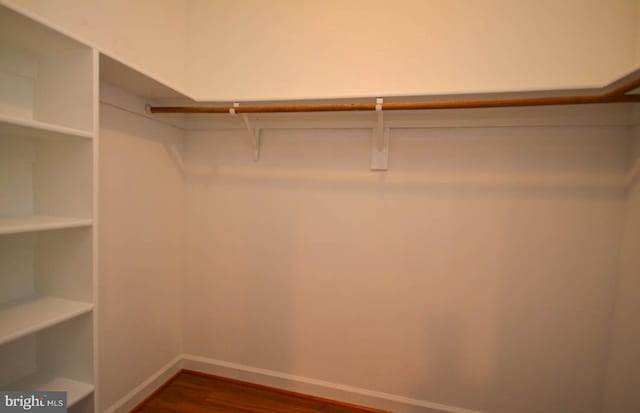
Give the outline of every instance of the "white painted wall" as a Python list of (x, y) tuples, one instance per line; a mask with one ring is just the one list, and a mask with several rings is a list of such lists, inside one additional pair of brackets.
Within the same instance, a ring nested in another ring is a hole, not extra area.
[[(433, 402), (494, 413), (600, 413), (603, 380), (621, 227), (629, 140), (626, 127), (566, 127), (577, 122), (565, 108), (501, 112), (446, 112), (428, 117), (441, 128), (393, 129), (390, 170), (383, 174), (368, 171), (370, 129), (265, 129), (260, 161), (253, 164), (244, 130), (188, 132), (185, 154), (186, 180), (186, 259), (184, 329), (185, 353)], [(479, 124), (514, 122), (533, 125), (558, 120), (563, 126), (468, 127), (468, 119), (484, 118)], [(598, 121), (585, 112), (577, 123)]]
[[(179, 150), (181, 143), (181, 131), (177, 129), (103, 103), (100, 108), (100, 205), (98, 333), (100, 412), (110, 406), (178, 355), (181, 350), (181, 298), (183, 271), (182, 251), (184, 244), (184, 185), (180, 174), (173, 162), (172, 151)], [(143, 107), (139, 99), (102, 84), (101, 99), (123, 105), (133, 111)]]
[(547, 89), (600, 86), (638, 67), (638, 2), (634, 0), (519, 0), (450, 1), (446, 0), (359, 0), (346, 2), (337, 0), (246, 0), (230, 2), (225, 0), (58, 0), (3, 0), (59, 26), (157, 79), (199, 100), (254, 100), (436, 94), (508, 90)]
[(103, 52), (141, 69), (150, 76), (182, 91), (185, 87), (185, 69), (187, 37), (187, 0), (32, 0), (2, 0), (7, 4), (34, 15), (97, 47)]
[(636, 127), (636, 148), (634, 158), (635, 172), (632, 176), (633, 182), (625, 208), (625, 222), (621, 252), (616, 304), (612, 327), (612, 339), (605, 397), (604, 413), (632, 413), (640, 411), (640, 396), (637, 390), (640, 386), (640, 231), (640, 130)]
[(508, 0), (462, 1), (438, 0), (361, 0), (351, 1), (329, 0), (247, 0), (230, 2), (225, 0), (190, 0), (187, 89), (193, 97), (205, 100), (256, 100), (435, 94), (506, 90), (548, 89), (601, 86), (637, 67), (636, 57), (637, 0), (512, 1)]

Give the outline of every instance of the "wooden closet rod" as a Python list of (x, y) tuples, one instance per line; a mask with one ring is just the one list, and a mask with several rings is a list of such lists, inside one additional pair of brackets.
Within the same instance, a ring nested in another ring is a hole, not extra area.
[[(411, 102), (391, 102), (382, 104), (382, 110), (424, 110), (447, 109), (490, 108), (565, 105), (640, 102), (640, 95), (627, 95), (628, 92), (640, 87), (640, 68), (629, 75), (619, 79), (604, 87), (596, 90), (570, 91), (554, 91), (552, 96), (531, 97), (491, 98), (497, 94), (487, 94), (485, 98), (466, 100), (462, 99), (454, 100)], [(150, 113), (208, 113), (219, 114), (230, 113), (231, 109), (236, 113), (281, 113), (316, 112), (376, 111), (376, 103), (365, 103), (296, 104), (282, 105), (242, 106), (235, 107), (231, 106), (148, 106)], [(545, 92), (534, 92), (540, 94)]]

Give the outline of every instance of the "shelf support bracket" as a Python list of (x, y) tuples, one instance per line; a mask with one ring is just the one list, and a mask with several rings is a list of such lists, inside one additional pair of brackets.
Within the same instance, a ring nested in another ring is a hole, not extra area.
[(373, 131), (371, 145), (371, 150), (370, 169), (373, 171), (384, 171), (388, 170), (389, 145), (390, 129), (384, 127), (383, 111), (382, 110), (383, 98), (377, 98), (375, 107), (377, 118), (377, 124)]
[[(241, 114), (244, 123), (247, 130), (250, 142), (253, 152), (253, 158), (254, 162), (259, 160), (260, 150), (260, 128), (253, 128), (251, 124), (247, 114)], [(229, 109), (229, 113), (236, 116), (236, 112), (235, 108), (239, 107), (239, 103), (233, 103), (233, 107)]]

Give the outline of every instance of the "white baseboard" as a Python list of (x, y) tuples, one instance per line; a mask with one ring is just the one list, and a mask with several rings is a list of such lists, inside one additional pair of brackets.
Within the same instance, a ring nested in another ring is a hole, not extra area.
[(179, 355), (157, 371), (112, 405), (103, 411), (103, 413), (127, 413), (139, 403), (173, 376), (182, 369), (183, 357)]
[(397, 413), (482, 413), (482, 412), (420, 400), (334, 383), (238, 364), (187, 354), (182, 354), (182, 368), (231, 378), (287, 390), (374, 408)]
[(287, 373), (269, 370), (187, 354), (183, 354), (176, 357), (103, 412), (104, 413), (125, 413), (129, 411), (178, 372), (182, 369), (187, 369), (287, 390), (374, 408), (397, 413), (481, 413), (483, 412), (385, 393), (293, 375)]

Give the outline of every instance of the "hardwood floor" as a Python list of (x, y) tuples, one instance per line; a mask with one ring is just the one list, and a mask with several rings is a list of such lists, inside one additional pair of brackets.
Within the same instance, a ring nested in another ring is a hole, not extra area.
[(321, 412), (326, 413), (383, 413), (382, 411), (348, 404), (254, 384), (205, 374), (186, 370), (182, 370), (132, 411), (138, 413), (175, 413), (182, 412), (205, 413), (278, 413), (282, 412), (305, 413)]

